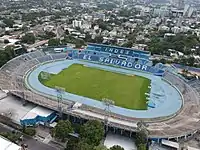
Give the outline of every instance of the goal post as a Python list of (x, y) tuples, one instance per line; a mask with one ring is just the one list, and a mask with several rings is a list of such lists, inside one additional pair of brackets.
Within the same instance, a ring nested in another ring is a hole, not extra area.
[(41, 72), (41, 78), (44, 80), (48, 80), (50, 78), (50, 74), (47, 72)]

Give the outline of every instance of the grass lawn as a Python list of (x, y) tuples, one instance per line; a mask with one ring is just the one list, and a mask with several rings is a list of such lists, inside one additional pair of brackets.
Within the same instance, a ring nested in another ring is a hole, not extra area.
[(130, 109), (143, 110), (147, 109), (146, 98), (145, 93), (149, 91), (150, 80), (146, 78), (133, 75), (128, 75), (102, 70), (96, 68), (92, 68), (79, 64), (73, 64), (68, 68), (62, 71), (56, 75), (51, 74), (49, 78), (45, 80), (41, 78), (41, 72), (39, 78), (40, 82), (46, 86), (53, 88), (56, 86), (64, 87), (67, 92), (79, 95), (98, 100), (102, 101), (102, 98), (106, 98), (110, 99), (114, 101), (116, 106), (118, 106)]

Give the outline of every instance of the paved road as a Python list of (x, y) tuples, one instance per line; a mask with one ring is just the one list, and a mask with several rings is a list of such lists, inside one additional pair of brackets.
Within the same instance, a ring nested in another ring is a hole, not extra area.
[(29, 149), (32, 150), (59, 150), (55, 148), (41, 142), (36, 140), (29, 137), (25, 137), (24, 142), (25, 143), (27, 144)]
[[(24, 143), (28, 145), (29, 150), (59, 150), (59, 149), (52, 147), (49, 145), (45, 144), (30, 137), (26, 136), (24, 136)], [(13, 129), (8, 127), (1, 124), (0, 125), (0, 132), (11, 132), (13, 130), (15, 129)]]

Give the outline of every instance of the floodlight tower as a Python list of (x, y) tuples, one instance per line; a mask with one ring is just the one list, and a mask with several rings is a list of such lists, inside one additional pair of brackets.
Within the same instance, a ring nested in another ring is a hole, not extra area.
[(65, 90), (65, 88), (57, 86), (55, 86), (55, 89), (57, 93), (57, 99), (58, 105), (59, 117), (62, 118), (62, 114), (63, 110), (62, 107), (63, 97), (63, 93)]
[(108, 129), (108, 118), (110, 117), (110, 113), (111, 113), (110, 107), (114, 105), (114, 101), (106, 98), (103, 98), (102, 100), (105, 106), (104, 112), (105, 110), (104, 122), (107, 128), (106, 127), (106, 132)]

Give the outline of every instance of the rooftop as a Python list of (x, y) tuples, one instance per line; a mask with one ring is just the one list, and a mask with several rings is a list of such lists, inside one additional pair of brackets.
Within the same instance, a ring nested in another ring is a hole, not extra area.
[(36, 107), (31, 110), (22, 118), (21, 117), (22, 120), (26, 119), (30, 119), (34, 118), (38, 116), (46, 117), (53, 113), (53, 111), (43, 107), (39, 106)]
[(140, 53), (146, 54), (150, 54), (150, 52), (148, 51), (146, 51), (134, 49), (123, 47), (114, 46), (102, 44), (99, 44), (89, 43), (88, 46), (96, 46), (109, 47), (120, 49), (129, 50), (134, 51)]
[(16, 144), (9, 141), (3, 137), (0, 136), (0, 150), (21, 150), (21, 147), (17, 145)]

